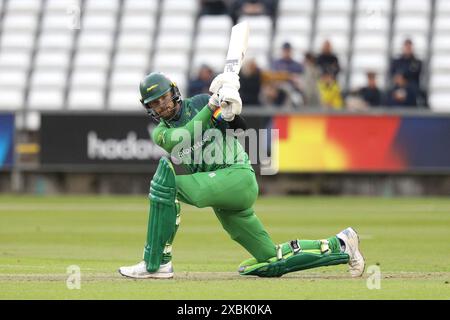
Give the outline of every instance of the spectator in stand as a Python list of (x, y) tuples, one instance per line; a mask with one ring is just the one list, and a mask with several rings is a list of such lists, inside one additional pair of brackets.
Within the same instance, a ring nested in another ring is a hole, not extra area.
[(402, 54), (398, 58), (392, 59), (390, 69), (390, 75), (393, 81), (394, 76), (400, 73), (404, 75), (410, 86), (414, 86), (420, 90), (420, 80), (422, 69), (422, 64), (421, 60), (417, 59), (414, 52), (413, 43), (410, 39), (406, 39), (403, 44)]
[(227, 4), (228, 1), (224, 0), (201, 0), (201, 4), (200, 15), (221, 15), (228, 14), (229, 12)]
[(319, 67), (322, 73), (332, 74), (336, 80), (340, 71), (340, 67), (338, 58), (337, 57), (333, 52), (332, 46), (330, 41), (328, 40), (327, 40), (323, 42), (321, 53), (318, 55), (317, 60), (317, 64)]
[(260, 68), (259, 68), (255, 59), (248, 59), (243, 65), (241, 69), (240, 76), (240, 90), (239, 90), (242, 101), (244, 105), (249, 105), (251, 106), (260, 105), (260, 97), (262, 82), (262, 76)]
[(335, 78), (334, 74), (330, 72), (324, 72), (321, 76), (318, 85), (320, 94), (321, 102), (321, 106), (328, 109), (339, 110), (343, 109), (343, 100), (340, 87)]
[(235, 24), (240, 16), (247, 15), (265, 15), (270, 16), (273, 20), (276, 15), (278, 0), (234, 0), (231, 4), (230, 12)]
[(402, 53), (398, 58), (391, 60), (390, 70), (391, 82), (394, 76), (399, 73), (403, 74), (407, 81), (409, 86), (413, 87), (412, 89), (416, 92), (417, 96), (416, 101), (418, 106), (428, 107), (428, 95), (426, 90), (422, 89), (421, 82), (422, 65), (422, 61), (415, 56), (413, 43), (411, 39), (406, 39), (403, 44)]
[(386, 97), (386, 105), (389, 107), (417, 107), (418, 90), (414, 84), (413, 86), (409, 85), (408, 81), (404, 75), (399, 73), (394, 76), (393, 82), (393, 87), (387, 92)]
[(272, 70), (277, 71), (286, 71), (293, 74), (301, 74), (303, 71), (303, 66), (298, 62), (293, 59), (293, 55), (292, 46), (289, 42), (285, 42), (282, 46), (281, 58), (280, 58), (276, 60), (272, 63)]
[(284, 90), (289, 93), (289, 97), (293, 104), (297, 106), (304, 104), (302, 93), (301, 77), (300, 77), (303, 72), (303, 66), (298, 62), (294, 60), (293, 55), (293, 48), (289, 42), (285, 42), (282, 46), (281, 58), (280, 58), (272, 62), (271, 70), (280, 75), (279, 81), (278, 85)]
[(382, 93), (380, 89), (378, 87), (376, 79), (376, 74), (373, 72), (368, 72), (367, 75), (367, 86), (364, 87), (359, 90), (358, 94), (361, 98), (365, 102), (366, 106), (374, 107), (378, 107), (381, 106), (382, 102)]
[(198, 73), (197, 77), (195, 79), (191, 79), (188, 86), (188, 95), (191, 96), (203, 93), (209, 93), (209, 87), (214, 77), (214, 73), (212, 69), (208, 66), (206, 65), (202, 65), (199, 70)]
[(303, 87), (303, 94), (305, 105), (309, 107), (317, 107), (321, 105), (320, 100), (320, 95), (318, 86), (318, 82), (320, 77), (320, 72), (316, 64), (316, 60), (313, 53), (307, 52), (305, 55), (304, 63), (303, 64), (304, 73), (303, 80), (304, 78)]

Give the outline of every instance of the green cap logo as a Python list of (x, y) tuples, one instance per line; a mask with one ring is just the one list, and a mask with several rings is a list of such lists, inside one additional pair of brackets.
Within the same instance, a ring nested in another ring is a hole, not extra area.
[(154, 84), (156, 85), (153, 85), (148, 88), (147, 87), (147, 92), (149, 92), (153, 89), (159, 86), (159, 84)]

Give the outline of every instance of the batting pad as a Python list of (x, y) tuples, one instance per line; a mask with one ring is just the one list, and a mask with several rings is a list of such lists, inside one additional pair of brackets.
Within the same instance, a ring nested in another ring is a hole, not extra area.
[(279, 277), (287, 273), (313, 268), (333, 265), (344, 264), (348, 263), (349, 259), (349, 255), (345, 253), (332, 253), (328, 251), (325, 253), (317, 253), (305, 252), (301, 250), (296, 241), (291, 241), (290, 244), (286, 243), (279, 246), (281, 250), (277, 250), (280, 254), (280, 256), (271, 258), (268, 262), (259, 263), (254, 259), (249, 259), (243, 262), (239, 267), (239, 275), (253, 275), (261, 277)]
[(155, 272), (159, 269), (166, 244), (171, 238), (175, 231), (177, 214), (178, 213), (177, 206), (175, 202), (176, 198), (176, 192), (175, 173), (171, 163), (167, 158), (163, 157), (160, 161), (156, 172), (151, 182), (149, 197), (150, 199), (150, 205), (149, 220), (147, 236), (147, 244), (145, 250), (144, 260), (146, 261), (147, 271), (151, 272)]

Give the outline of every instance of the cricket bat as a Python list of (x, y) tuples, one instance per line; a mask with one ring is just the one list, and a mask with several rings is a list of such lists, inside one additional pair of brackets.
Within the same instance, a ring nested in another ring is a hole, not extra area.
[(248, 45), (249, 30), (249, 26), (248, 22), (244, 21), (244, 22), (239, 23), (232, 27), (229, 45), (225, 63), (224, 72), (233, 72), (237, 74), (239, 73)]

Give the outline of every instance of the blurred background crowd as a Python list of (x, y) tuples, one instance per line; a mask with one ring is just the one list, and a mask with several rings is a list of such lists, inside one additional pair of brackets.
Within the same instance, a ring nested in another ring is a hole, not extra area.
[[(293, 45), (288, 41), (283, 42), (278, 55), (274, 57), (268, 67), (260, 66), (255, 58), (248, 57), (240, 73), (241, 85), (240, 91), (244, 105), (257, 106), (271, 105), (278, 108), (297, 109), (306, 107), (339, 110), (345, 109), (352, 110), (365, 110), (378, 107), (397, 108), (429, 108), (426, 91), (421, 84), (423, 64), (421, 59), (416, 56), (413, 40), (409, 38), (403, 39), (401, 54), (390, 56), (388, 78), (385, 86), (380, 86), (377, 78), (380, 71), (375, 69), (365, 71), (366, 83), (360, 86), (344, 89), (339, 80), (339, 75), (342, 69), (338, 55), (334, 52), (332, 39), (324, 39), (319, 52), (310, 51), (302, 52), (300, 58), (295, 57)], [(252, 16), (263, 15), (275, 20), (277, 15), (278, 0), (201, 0), (201, 6), (200, 15), (220, 15), (229, 14), (236, 24), (240, 16)], [(208, 64), (202, 64), (196, 76), (190, 79), (188, 91), (189, 95), (208, 92), (209, 84), (216, 74)]]

